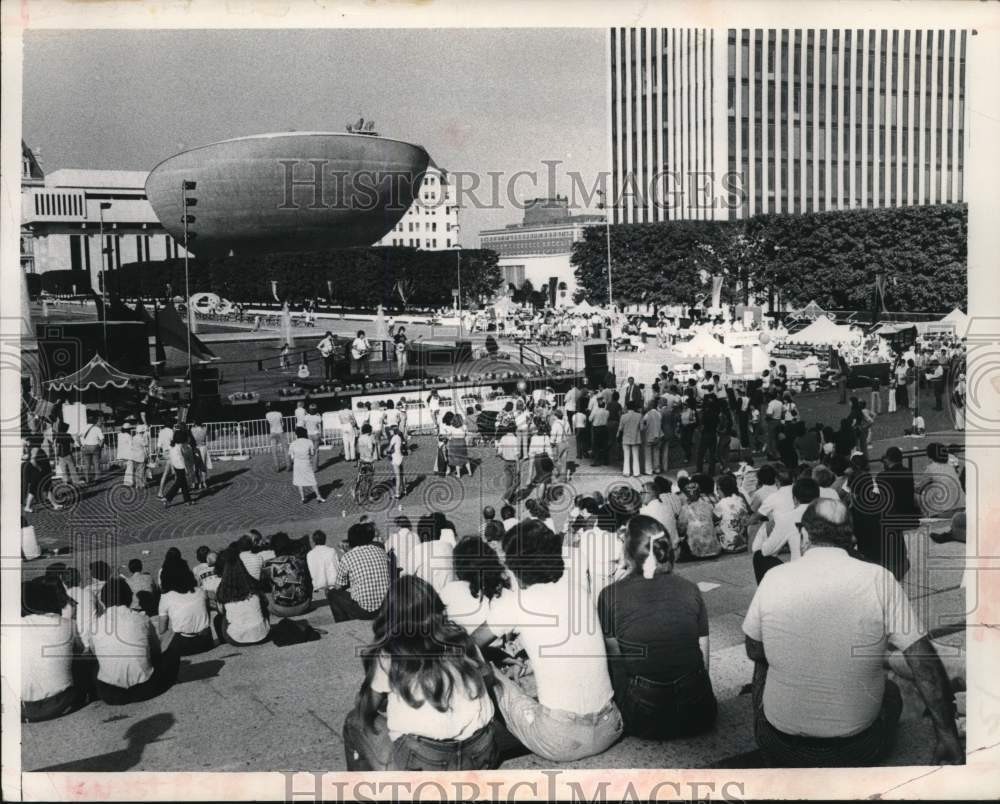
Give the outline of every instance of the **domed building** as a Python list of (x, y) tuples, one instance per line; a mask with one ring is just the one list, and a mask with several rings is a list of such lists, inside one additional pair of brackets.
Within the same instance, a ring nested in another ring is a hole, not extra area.
[(184, 151), (161, 162), (150, 173), (145, 185), (147, 197), (164, 228), (180, 243), (185, 243), (184, 221), (187, 217), (189, 252), (200, 257), (369, 246), (390, 232), (410, 207), (422, 185), (430, 157), (423, 147), (377, 135), (370, 124), (349, 127), (347, 132), (290, 132), (255, 135), (222, 141)]

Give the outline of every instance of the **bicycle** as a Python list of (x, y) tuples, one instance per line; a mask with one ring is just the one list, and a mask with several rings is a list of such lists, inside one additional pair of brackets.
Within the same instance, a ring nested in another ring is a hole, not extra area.
[(359, 462), (358, 467), (358, 471), (353, 490), (352, 495), (356, 503), (360, 504), (371, 500), (371, 494), (374, 484), (374, 464), (367, 462)]

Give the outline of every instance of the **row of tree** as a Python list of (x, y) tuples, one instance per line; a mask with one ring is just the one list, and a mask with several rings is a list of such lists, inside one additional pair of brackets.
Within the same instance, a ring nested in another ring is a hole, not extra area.
[[(711, 276), (724, 275), (723, 298), (725, 302), (742, 302), (745, 288), (751, 288), (757, 297), (799, 308), (814, 299), (827, 309), (869, 309), (872, 303), (875, 276), (885, 277), (885, 302), (889, 309), (914, 312), (944, 311), (967, 304), (967, 210), (965, 205), (938, 205), (781, 215), (762, 215), (739, 221), (701, 221), (619, 225), (610, 227), (613, 294), (615, 303), (692, 303), (711, 292)], [(571, 259), (579, 287), (577, 298), (601, 305), (608, 300), (606, 227), (589, 227), (583, 240), (575, 244)]]
[[(494, 296), (501, 286), (501, 276), (495, 252), (484, 250), (425, 251), (401, 247), (371, 247), (314, 252), (284, 253), (189, 261), (190, 292), (214, 292), (234, 302), (271, 301), (275, 287), (279, 299), (299, 300), (319, 297), (339, 306), (372, 308), (380, 304), (388, 308), (450, 306), (460, 281), (464, 305)], [(173, 294), (184, 294), (184, 264), (182, 259), (170, 260), (127, 264), (109, 274), (109, 288), (123, 297), (149, 297), (165, 295), (168, 285)]]

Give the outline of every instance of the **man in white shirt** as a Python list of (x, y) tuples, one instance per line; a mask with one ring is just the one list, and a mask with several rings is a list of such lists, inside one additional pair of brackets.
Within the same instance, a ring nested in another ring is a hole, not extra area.
[(440, 594), (447, 584), (456, 580), (453, 568), (453, 540), (445, 538), (443, 532), (439, 538), (434, 538), (414, 544), (403, 557), (397, 557), (401, 573), (416, 576), (428, 583)]
[(583, 528), (577, 530), (575, 546), (581, 565), (572, 569), (589, 591), (592, 603), (596, 606), (601, 590), (623, 575), (624, 569), (622, 562), (622, 543), (617, 533), (602, 529), (598, 515), (598, 506), (595, 498), (587, 497), (581, 501), (578, 520), (584, 520)]
[(324, 366), (324, 378), (328, 380), (334, 379), (335, 373), (335, 341), (332, 332), (327, 331), (323, 339), (318, 343), (317, 348), (320, 353)]
[(642, 494), (642, 500), (643, 504), (639, 510), (639, 514), (651, 517), (659, 522), (671, 537), (671, 544), (675, 544), (680, 540), (677, 528), (676, 513), (673, 508), (661, 499), (656, 486), (653, 482), (643, 483)]
[(265, 417), (269, 427), (269, 440), (271, 452), (274, 460), (275, 471), (280, 472), (287, 467), (287, 446), (283, 426), (283, 420), (279, 411), (273, 409), (271, 403), (267, 401)]
[(84, 484), (89, 485), (97, 482), (100, 474), (100, 460), (104, 442), (104, 435), (99, 423), (95, 421), (87, 425), (80, 434), (81, 454), (81, 473)]
[(554, 472), (557, 479), (561, 479), (566, 477), (568, 443), (570, 434), (570, 425), (562, 410), (557, 408), (554, 412), (549, 424), (550, 429), (549, 436), (551, 447), (551, 456), (554, 466)]
[(497, 453), (503, 464), (504, 469), (505, 485), (501, 499), (506, 503), (512, 502), (518, 490), (520, 483), (520, 470), (519, 466), (520, 456), (519, 440), (512, 428), (504, 432), (497, 443)]
[(820, 489), (815, 480), (810, 477), (799, 477), (791, 487), (794, 507), (790, 510), (781, 510), (775, 514), (774, 525), (769, 534), (764, 526), (757, 531), (751, 549), (753, 565), (758, 584), (768, 571), (782, 562), (776, 555), (787, 546), (791, 561), (801, 558), (801, 542), (798, 528), (803, 514), (809, 505), (820, 496)]
[(384, 544), (387, 554), (394, 555), (397, 567), (402, 567), (405, 563), (410, 551), (421, 542), (418, 536), (412, 529), (411, 519), (404, 515), (400, 515), (395, 519), (396, 531), (387, 537)]
[(655, 474), (661, 472), (660, 457), (661, 453), (660, 444), (662, 436), (661, 415), (652, 401), (642, 419), (642, 426), (644, 453), (644, 474)]
[(364, 330), (359, 330), (355, 339), (352, 341), (350, 349), (351, 353), (351, 373), (355, 376), (362, 375), (367, 376), (371, 348), (371, 344), (365, 335)]
[(516, 526), (519, 521), (516, 516), (516, 511), (513, 506), (506, 504), (501, 507), (500, 515), (502, 524), (505, 532), (508, 532)]
[[(767, 531), (772, 530), (778, 516), (783, 513), (791, 513), (796, 506), (793, 496), (793, 490), (794, 484), (783, 486), (773, 493), (764, 498), (756, 512), (751, 517), (747, 525), (751, 530), (762, 522), (768, 522)], [(840, 500), (839, 496), (835, 490), (818, 482), (817, 477), (821, 478), (825, 481), (824, 473), (830, 473), (826, 467), (819, 465), (811, 469), (806, 466), (801, 467), (800, 476), (812, 479), (817, 482), (818, 490), (817, 496), (833, 500)]]
[(344, 461), (354, 461), (357, 455), (356, 450), (357, 428), (357, 424), (351, 409), (349, 400), (345, 400), (342, 408), (339, 413), (341, 436), (343, 444), (344, 456)]
[(304, 402), (300, 400), (297, 404), (294, 411), (295, 421), (295, 427), (305, 427), (305, 420), (307, 415), (307, 411), (305, 407)]
[(778, 456), (778, 443), (777, 439), (784, 413), (784, 406), (778, 394), (772, 392), (771, 397), (765, 408), (765, 424), (767, 436), (766, 447), (766, 453), (769, 458), (773, 458)]
[(562, 556), (562, 538), (532, 519), (515, 528), (505, 560), (517, 583), (518, 591), (495, 598), (487, 614), (487, 622), (476, 631), (473, 638), (482, 646), (511, 631), (517, 633), (528, 655), (537, 685), (537, 700), (504, 675), (498, 674), (497, 701), (509, 730), (529, 750), (547, 760), (557, 762), (570, 761), (602, 753), (619, 738), (623, 730), (621, 715), (613, 700), (603, 635), (596, 620), (581, 628), (571, 611), (575, 598)]
[(945, 672), (933, 646), (925, 634), (901, 586), (887, 570), (876, 564), (855, 559), (848, 552), (854, 539), (847, 509), (838, 501), (819, 499), (806, 508), (801, 521), (803, 557), (769, 571), (755, 594), (743, 624), (747, 654), (755, 663), (753, 694), (756, 739), (768, 767), (861, 767), (879, 764), (890, 745), (903, 705), (899, 689), (885, 674), (886, 649), (889, 644), (901, 651), (937, 733), (933, 764), (957, 763), (965, 760), (955, 725), (952, 697)]
[(332, 547), (327, 545), (327, 537), (324, 531), (316, 530), (313, 534), (311, 540), (313, 546), (306, 556), (307, 566), (312, 583), (314, 593), (319, 592), (324, 599), (326, 596), (326, 590), (332, 587), (336, 578), (339, 565), (339, 558), (336, 550)]
[(157, 439), (157, 447), (162, 474), (160, 479), (158, 497), (162, 499), (165, 494), (166, 484), (171, 473), (169, 453), (174, 433), (174, 431), (170, 424), (165, 424), (159, 431)]

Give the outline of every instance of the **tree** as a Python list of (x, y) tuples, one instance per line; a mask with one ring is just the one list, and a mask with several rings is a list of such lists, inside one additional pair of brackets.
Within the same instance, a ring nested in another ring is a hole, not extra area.
[[(917, 312), (946, 310), (966, 304), (967, 212), (965, 205), (928, 206), (823, 212), (794, 215), (761, 215), (742, 221), (683, 222), (614, 225), (610, 228), (613, 295), (616, 302), (693, 303), (699, 294), (709, 293), (712, 287), (701, 279), (707, 275), (725, 275), (724, 300), (742, 301), (743, 289), (751, 284), (756, 295), (799, 308), (814, 299), (826, 309), (869, 309), (876, 265), (886, 273), (887, 303), (891, 309)], [(575, 244), (571, 259), (582, 296), (599, 305), (608, 302), (607, 244), (604, 226), (586, 228), (583, 240)]]

